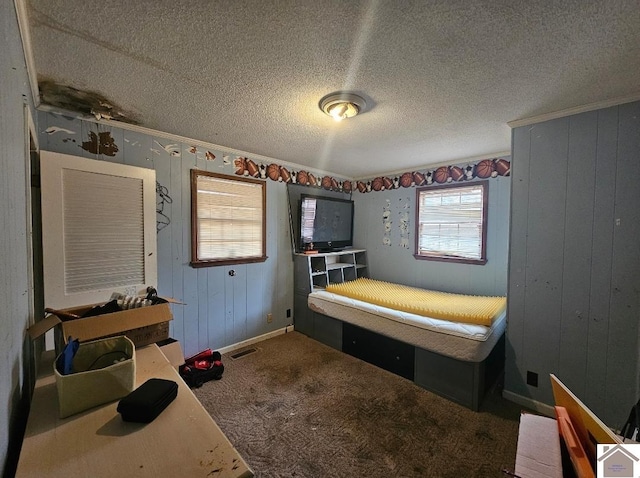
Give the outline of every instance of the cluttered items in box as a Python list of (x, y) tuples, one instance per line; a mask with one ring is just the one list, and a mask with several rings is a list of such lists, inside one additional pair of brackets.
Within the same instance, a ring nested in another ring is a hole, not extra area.
[[(56, 346), (56, 351), (60, 352), (69, 336), (76, 338), (81, 342), (94, 339), (112, 336), (125, 335), (138, 347), (154, 343), (169, 337), (169, 321), (173, 319), (170, 304), (179, 302), (172, 299), (166, 299), (158, 296), (155, 304), (142, 307), (135, 307), (122, 310), (117, 303), (119, 299), (112, 299), (111, 303), (85, 305), (58, 310), (49, 309), (50, 315), (35, 324), (28, 329), (30, 336), (34, 339), (41, 336), (50, 329), (55, 328)], [(100, 315), (95, 315), (94, 311), (100, 311)], [(142, 300), (149, 300), (148, 297)]]
[(147, 287), (147, 296), (132, 296), (114, 292), (111, 296), (110, 301), (102, 305), (97, 305), (85, 312), (81, 317), (88, 317), (132, 309), (167, 303), (168, 300), (158, 296), (156, 289), (152, 287)]
[(158, 296), (156, 288), (148, 287), (146, 296), (132, 296), (123, 294), (116, 292), (112, 293), (110, 300), (103, 304), (98, 304), (86, 309), (82, 309), (74, 312), (67, 310), (59, 310), (46, 307), (45, 312), (51, 313), (56, 315), (63, 321), (97, 316), (132, 309), (167, 303), (168, 300)]
[(59, 405), (59, 415), (61, 419), (94, 407), (100, 405), (120, 399), (130, 393), (135, 387), (135, 348), (133, 342), (125, 336), (117, 336), (81, 343), (76, 340), (71, 339), (63, 351), (56, 359), (53, 366)]

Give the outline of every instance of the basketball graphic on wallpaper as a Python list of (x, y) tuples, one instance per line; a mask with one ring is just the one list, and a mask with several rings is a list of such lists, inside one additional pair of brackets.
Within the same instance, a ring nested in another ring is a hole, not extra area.
[(345, 192), (351, 192), (352, 190), (352, 185), (351, 181), (344, 181), (343, 185), (342, 186), (342, 190)]
[(371, 188), (371, 189), (375, 191), (379, 191), (382, 190), (383, 186), (383, 180), (381, 177), (377, 177), (372, 181)]
[(400, 186), (407, 188), (411, 186), (413, 184), (414, 180), (414, 176), (412, 173), (406, 172), (401, 175), (399, 182)]
[(494, 164), (492, 160), (485, 159), (477, 163), (476, 168), (476, 176), (484, 179), (490, 177), (494, 170)]
[(271, 180), (276, 181), (280, 178), (280, 167), (276, 164), (271, 163), (267, 168), (267, 175)]
[(322, 188), (327, 189), (331, 189), (331, 178), (328, 176), (324, 176), (321, 181), (321, 184)]
[(308, 175), (306, 171), (302, 170), (303, 171), (299, 171), (297, 175), (297, 180), (298, 184), (305, 185), (308, 183)]
[(446, 182), (450, 177), (449, 167), (444, 166), (442, 167), (437, 168), (434, 174), (434, 179), (436, 182), (441, 184)]

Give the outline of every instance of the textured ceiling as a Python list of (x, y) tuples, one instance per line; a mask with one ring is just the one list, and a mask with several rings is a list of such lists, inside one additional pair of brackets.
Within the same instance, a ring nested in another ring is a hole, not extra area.
[[(514, 0), (492, 1), (456, 0), (427, 1), (301, 0), (296, 1), (234, 0), (181, 1), (83, 0), (29, 0), (29, 14), (33, 54), (39, 79), (98, 93), (142, 126), (355, 178), (493, 155), (510, 150), (509, 121), (603, 101), (640, 94), (640, 5), (638, 0), (558, 1)], [(364, 115), (338, 123), (319, 111), (318, 100), (337, 89), (358, 93), (368, 101)]]

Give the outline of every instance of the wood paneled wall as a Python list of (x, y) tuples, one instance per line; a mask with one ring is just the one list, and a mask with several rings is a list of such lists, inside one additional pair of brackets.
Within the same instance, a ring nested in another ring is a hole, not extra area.
[[(181, 341), (185, 354), (190, 355), (208, 347), (216, 349), (258, 336), (293, 323), (293, 317), (286, 318), (287, 309), (293, 310), (293, 268), (286, 187), (284, 183), (267, 180), (267, 261), (262, 263), (196, 268), (190, 267), (190, 170), (194, 168), (234, 175), (233, 156), (219, 151), (210, 151), (216, 158), (212, 160), (206, 159), (205, 148), (182, 143), (142, 133), (71, 118), (48, 112), (39, 112), (40, 149), (101, 160), (117, 162), (145, 168), (155, 169), (158, 186), (164, 194), (157, 194), (160, 222), (171, 221), (158, 231), (158, 290), (160, 294), (178, 299), (186, 304), (173, 306), (172, 336)], [(92, 153), (82, 147), (83, 142), (88, 142), (91, 133), (107, 135), (117, 147), (117, 152), (111, 151)], [(273, 322), (267, 323), (267, 313), (273, 314)]]
[(30, 232), (29, 189), (30, 180), (28, 171), (29, 157), (27, 146), (28, 129), (25, 116), (30, 111), (35, 115), (31, 99), (14, 2), (2, 1), (0, 5), (0, 88), (0, 227), (0, 443), (0, 476), (13, 476), (22, 439), (35, 371), (33, 345), (26, 332), (31, 320), (33, 303), (32, 279), (30, 272)]
[[(622, 427), (631, 407), (640, 397), (639, 357), (640, 281), (640, 102), (623, 105), (513, 129), (511, 227), (510, 242), (507, 363), (505, 390), (521, 397), (552, 405), (553, 399), (548, 375), (553, 372), (610, 427)], [(527, 384), (527, 371), (539, 374), (538, 387)]]

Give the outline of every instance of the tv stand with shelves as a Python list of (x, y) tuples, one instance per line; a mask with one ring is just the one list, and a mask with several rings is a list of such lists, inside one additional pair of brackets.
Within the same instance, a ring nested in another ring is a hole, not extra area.
[(307, 307), (307, 297), (309, 293), (319, 290), (324, 290), (330, 283), (341, 283), (363, 277), (368, 277), (366, 250), (362, 249), (346, 249), (342, 250), (324, 253), (310, 254), (298, 253), (294, 255), (294, 280), (295, 284), (294, 297), (294, 323), (296, 330), (335, 348), (341, 349), (342, 326), (340, 321), (315, 313)]

